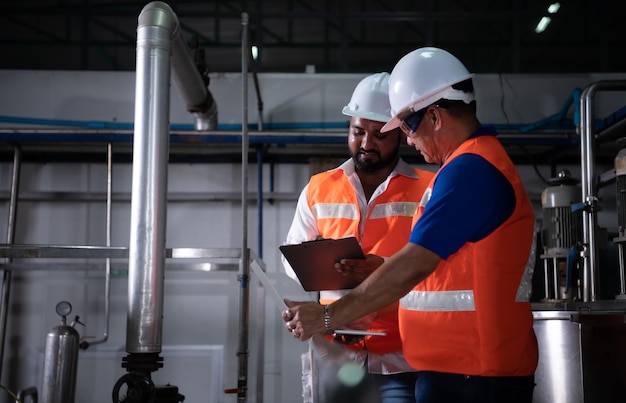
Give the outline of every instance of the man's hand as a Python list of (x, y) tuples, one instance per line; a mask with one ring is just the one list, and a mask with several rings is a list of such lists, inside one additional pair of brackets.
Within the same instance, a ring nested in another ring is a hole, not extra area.
[(324, 307), (316, 302), (306, 301), (293, 301), (284, 299), (288, 309), (282, 313), (282, 317), (285, 322), (286, 330), (292, 334), (296, 338), (303, 341), (308, 339), (315, 334), (324, 334), (326, 330), (324, 322)]
[(335, 267), (338, 271), (347, 276), (351, 276), (360, 283), (372, 273), (380, 266), (383, 264), (384, 260), (382, 257), (372, 254), (368, 254), (365, 259), (343, 259), (339, 262), (335, 264)]

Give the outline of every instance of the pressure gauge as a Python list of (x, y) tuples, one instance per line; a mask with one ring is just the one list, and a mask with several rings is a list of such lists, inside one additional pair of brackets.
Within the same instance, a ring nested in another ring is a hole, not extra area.
[(66, 301), (60, 301), (56, 306), (56, 310), (57, 314), (64, 317), (70, 314), (72, 310), (72, 307), (70, 303)]

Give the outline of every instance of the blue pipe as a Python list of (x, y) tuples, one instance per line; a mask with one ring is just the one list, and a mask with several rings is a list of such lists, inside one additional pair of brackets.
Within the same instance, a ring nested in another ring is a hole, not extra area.
[(258, 250), (259, 258), (263, 258), (263, 201), (262, 197), (263, 191), (263, 158), (262, 147), (257, 147), (256, 153), (257, 155), (257, 168), (258, 172), (257, 174), (258, 178), (257, 191), (257, 203), (258, 225), (257, 229), (258, 235)]
[[(76, 121), (70, 120), (48, 119), (0, 116), (0, 122), (6, 123), (27, 124), (45, 126), (80, 127), (94, 129), (126, 129), (131, 130), (135, 127), (133, 123), (94, 121)], [(294, 130), (317, 129), (341, 129), (349, 127), (347, 122), (303, 122), (299, 123), (270, 123), (265, 126), (265, 129), (276, 130), (283, 130), (287, 129)], [(217, 130), (228, 131), (241, 131), (242, 127), (241, 124), (223, 124), (217, 126)], [(171, 124), (169, 129), (195, 131), (195, 124)], [(253, 130), (257, 128), (257, 124), (249, 124), (248, 128)]]
[(582, 92), (580, 88), (575, 88), (570, 94), (559, 112), (535, 123), (520, 127), (520, 132), (525, 133), (541, 127), (547, 126), (551, 123), (562, 123), (564, 120), (571, 105), (575, 104), (574, 115), (574, 125), (578, 125), (580, 121), (580, 97)]
[[(557, 129), (562, 128), (571, 129), (579, 125), (581, 119), (580, 100), (582, 90), (576, 87), (570, 94), (559, 112), (553, 115), (532, 124), (500, 124), (492, 125), (499, 131), (517, 131), (521, 133), (526, 133), (539, 128), (547, 128)], [(80, 127), (94, 129), (133, 129), (133, 123), (129, 123), (94, 121), (79, 121), (46, 119), (0, 116), (0, 122), (22, 124), (29, 124), (49, 126)], [(348, 128), (348, 121), (342, 122), (278, 122), (266, 124), (265, 130), (288, 130), (343, 129)], [(221, 124), (215, 129), (226, 132), (242, 130), (242, 124)], [(170, 129), (183, 131), (196, 132), (194, 124), (171, 124)], [(242, 141), (236, 136), (227, 138), (204, 136), (196, 140), (213, 140), (231, 142), (237, 142)], [(305, 143), (316, 142), (316, 138), (304, 133), (301, 140), (291, 138), (289, 142), (300, 142)], [(573, 121), (566, 121), (567, 111), (574, 105)], [(328, 139), (323, 138), (323, 132), (318, 137), (318, 142), (327, 143)], [(270, 141), (275, 138), (262, 139), (257, 137), (256, 142)], [(249, 129), (255, 129), (257, 125), (249, 124)]]

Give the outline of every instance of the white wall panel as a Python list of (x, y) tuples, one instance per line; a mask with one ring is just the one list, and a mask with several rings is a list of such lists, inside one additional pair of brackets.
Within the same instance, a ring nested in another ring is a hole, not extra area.
[[(86, 325), (81, 334), (98, 337), (104, 328), (103, 305), (104, 288), (102, 273), (36, 271), (15, 274), (8, 330), (2, 383), (17, 389), (40, 383), (37, 372), (45, 335), (58, 321), (53, 306), (61, 299), (70, 299)], [(0, 71), (0, 110), (2, 116), (42, 119), (132, 123), (134, 112), (134, 72)], [(235, 272), (206, 273), (184, 272), (166, 276), (163, 340), (168, 347), (199, 346), (219, 346), (223, 349), (221, 382), (215, 388), (236, 388), (239, 285)], [(241, 165), (224, 163), (204, 164), (176, 163), (169, 166), (169, 193), (206, 193), (230, 195), (221, 200), (169, 202), (166, 242), (168, 247), (239, 248), (243, 242), (241, 203), (236, 197), (241, 191)], [(561, 76), (479, 75), (476, 80), (480, 116), (485, 123), (531, 124), (559, 111), (574, 88), (583, 87), (599, 79), (622, 78), (617, 75), (590, 75)], [(339, 113), (362, 75), (284, 74), (261, 74), (260, 78), (265, 123), (345, 122), (347, 118)], [(104, 245), (106, 232), (106, 209), (103, 201), (82, 202), (56, 201), (20, 201), (15, 243)], [(282, 273), (278, 250), (290, 225), (296, 203), (295, 197), (308, 180), (308, 166), (301, 164), (280, 164), (275, 167), (274, 191), (294, 194), (293, 199), (263, 202), (262, 249), (258, 249), (259, 239), (256, 201), (249, 202), (248, 246), (263, 257), (270, 278), (283, 295), (291, 299), (311, 298)], [(264, 401), (289, 403), (301, 401), (300, 354), (308, 346), (289, 337), (272, 301), (267, 298), (264, 319)], [(63, 163), (23, 164), (21, 192), (106, 192), (106, 166), (103, 161), (90, 164)], [(111, 320), (109, 341), (87, 352), (85, 362), (98, 362), (101, 354), (116, 354), (125, 344), (127, 285), (124, 273), (116, 273), (112, 283)], [(241, 122), (241, 74), (212, 74), (210, 89), (218, 103), (219, 123), (237, 125)], [(199, 359), (187, 366), (181, 362), (169, 382), (181, 387), (181, 393), (193, 396), (208, 386), (200, 382), (190, 382), (205, 365), (210, 378), (216, 361)], [(130, 208), (128, 199), (112, 203), (112, 246), (128, 246)], [(121, 162), (113, 167), (113, 193), (130, 196), (132, 165)], [(545, 186), (530, 166), (519, 166), (539, 216), (541, 192)], [(173, 89), (171, 111), (171, 123), (193, 124), (193, 119)], [(601, 213), (600, 224), (615, 229), (613, 189), (603, 189), (602, 194), (609, 208)], [(8, 193), (11, 174), (10, 163), (0, 163), (0, 191)], [(256, 96), (250, 79), (249, 122), (256, 123)], [(254, 339), (250, 339), (250, 386), (256, 378)], [(0, 202), (0, 231), (6, 228), (8, 211), (6, 199)], [(611, 97), (603, 98), (599, 113), (612, 111), (618, 101)], [(249, 166), (249, 191), (257, 190), (257, 166)], [(109, 379), (118, 379), (124, 372), (121, 367), (104, 370)], [(254, 306), (250, 318), (252, 335), (260, 330)], [(263, 191), (269, 191), (269, 167), (263, 166)], [(224, 403), (236, 401), (236, 395), (221, 395)], [(114, 385), (104, 381), (98, 387), (110, 391)], [(574, 176), (580, 178), (579, 167), (569, 166)], [(545, 177), (550, 177), (548, 167), (539, 167)], [(256, 391), (250, 389), (251, 402)], [(17, 126), (0, 122), (0, 126)], [(116, 360), (107, 356), (106, 363)]]
[[(132, 123), (134, 116), (135, 72), (41, 71), (0, 70), (0, 109), (2, 116), (44, 119), (115, 123)], [(480, 74), (475, 77), (479, 116), (484, 123), (513, 124), (529, 124), (539, 121), (559, 112), (575, 88), (583, 88), (598, 80), (625, 79), (626, 74), (591, 74), (536, 75), (508, 74)], [(348, 119), (341, 114), (341, 109), (349, 100), (353, 88), (365, 74), (300, 74), (260, 73), (259, 84), (263, 105), (263, 123), (300, 123), (344, 122)], [(240, 125), (242, 118), (242, 76), (238, 73), (215, 73), (210, 76), (210, 90), (216, 101), (218, 109), (218, 125)], [(171, 89), (171, 123), (194, 124), (193, 116), (188, 112), (176, 88)], [(623, 95), (604, 93), (597, 99), (598, 115), (602, 116), (623, 105)], [(248, 121), (253, 124), (258, 122), (257, 99), (251, 74), (248, 80)]]

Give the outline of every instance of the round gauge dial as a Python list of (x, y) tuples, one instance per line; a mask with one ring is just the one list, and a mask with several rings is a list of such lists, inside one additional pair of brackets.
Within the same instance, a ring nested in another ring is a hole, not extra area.
[(65, 316), (69, 315), (72, 309), (72, 307), (70, 303), (66, 301), (60, 301), (56, 306), (56, 310), (57, 314), (61, 316)]

